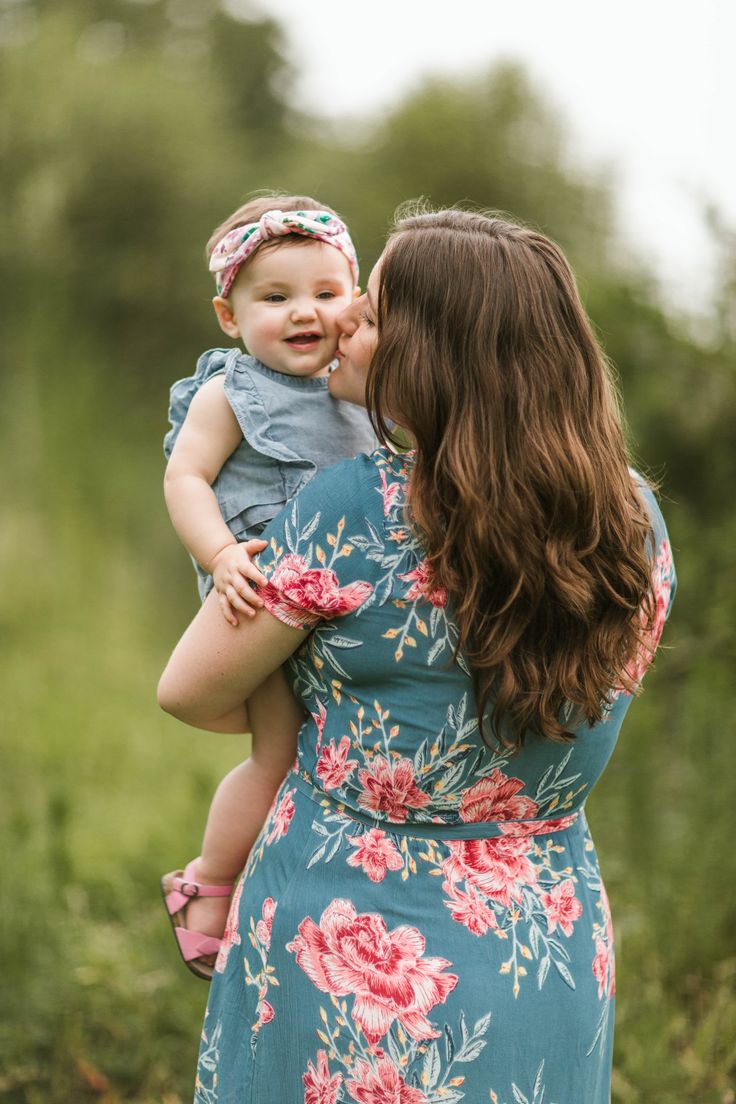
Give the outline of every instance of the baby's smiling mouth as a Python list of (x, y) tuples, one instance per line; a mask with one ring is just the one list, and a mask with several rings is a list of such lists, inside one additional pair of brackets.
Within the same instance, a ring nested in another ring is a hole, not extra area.
[(287, 343), (295, 346), (310, 345), (321, 340), (322, 335), (316, 332), (304, 332), (292, 336), (286, 339)]

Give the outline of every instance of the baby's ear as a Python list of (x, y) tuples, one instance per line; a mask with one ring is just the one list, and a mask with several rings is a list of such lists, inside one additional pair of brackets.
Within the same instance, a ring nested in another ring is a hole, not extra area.
[(358, 299), (361, 295), (361, 289), (359, 285), (356, 285), (354, 289), (353, 296), (353, 300)]
[(219, 325), (222, 331), (231, 338), (239, 338), (241, 334), (230, 303), (227, 299), (220, 296), (215, 296), (212, 301)]

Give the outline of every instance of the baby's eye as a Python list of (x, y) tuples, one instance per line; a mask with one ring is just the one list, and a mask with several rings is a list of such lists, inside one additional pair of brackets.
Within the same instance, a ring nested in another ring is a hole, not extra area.
[(326, 290), (318, 293), (317, 298), (321, 300), (330, 300), (335, 298), (336, 296), (333, 291)]
[(286, 298), (283, 294), (277, 293), (272, 293), (272, 294), (265, 296), (265, 301), (268, 302), (278, 303), (285, 302)]

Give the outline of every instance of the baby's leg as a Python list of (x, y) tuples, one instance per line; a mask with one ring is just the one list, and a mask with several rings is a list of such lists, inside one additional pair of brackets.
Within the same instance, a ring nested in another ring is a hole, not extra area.
[[(200, 858), (196, 860), (196, 879), (203, 884), (231, 884), (244, 867), (247, 857), (265, 819), (277, 790), (294, 761), (296, 750), (296, 737), (304, 717), (304, 710), (294, 699), (283, 673), (280, 669), (272, 675), (251, 695), (248, 704), (252, 733), (252, 752), (250, 758), (237, 766), (219, 783), (210, 808)], [(220, 938), (224, 930), (229, 904), (228, 897), (193, 898), (187, 909), (187, 928)]]

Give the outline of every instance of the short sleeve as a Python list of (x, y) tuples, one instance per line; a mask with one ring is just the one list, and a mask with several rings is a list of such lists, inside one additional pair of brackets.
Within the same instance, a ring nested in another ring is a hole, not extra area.
[(217, 348), (205, 352), (198, 359), (194, 375), (177, 381), (171, 386), (168, 414), (169, 423), (171, 427), (164, 438), (164, 453), (166, 460), (170, 458), (177, 438), (186, 418), (190, 406), (195, 395), (207, 381), (217, 375), (225, 373), (230, 358), (237, 353), (237, 349)]
[[(652, 566), (652, 590), (653, 610), (645, 609), (641, 611), (642, 625), (646, 633), (642, 640), (638, 653), (627, 668), (627, 674), (632, 685), (639, 685), (652, 661), (662, 636), (666, 620), (670, 614), (676, 588), (676, 576), (670, 541), (665, 522), (656, 499), (652, 491), (641, 477), (634, 473), (639, 490), (648, 512), (651, 523), (651, 533), (648, 548)], [(614, 697), (624, 692), (623, 687), (617, 687)]]
[(652, 542), (650, 551), (653, 563), (652, 570), (652, 586), (656, 609), (654, 631), (655, 647), (661, 636), (664, 625), (670, 614), (677, 586), (677, 578), (670, 540), (665, 521), (655, 496), (649, 487), (640, 479), (640, 489), (652, 521)]
[(295, 496), (264, 530), (262, 537), (269, 544), (258, 557), (258, 567), (268, 579), (267, 585), (258, 589), (267, 609), (286, 625), (309, 631), (320, 623), (357, 612), (371, 603), (383, 555), (383, 543), (377, 539), (382, 530), (382, 503), (376, 466), (370, 457), (360, 455), (321, 472)]

